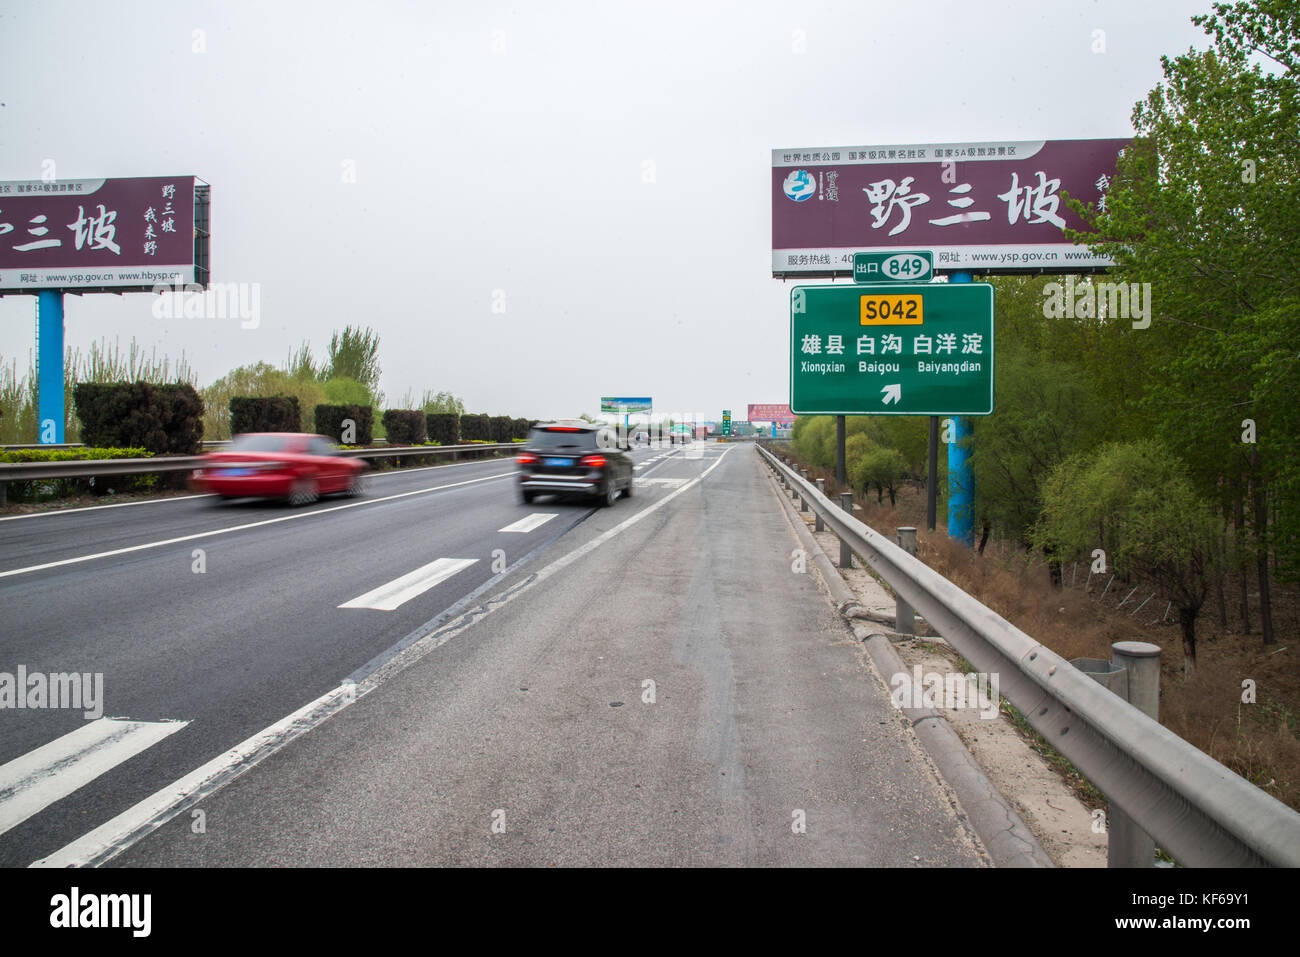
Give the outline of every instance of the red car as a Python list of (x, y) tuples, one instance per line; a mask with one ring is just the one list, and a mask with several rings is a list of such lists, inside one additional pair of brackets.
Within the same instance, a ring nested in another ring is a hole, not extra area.
[(195, 490), (228, 498), (252, 496), (282, 498), (294, 505), (311, 504), (322, 494), (339, 493), (356, 496), (363, 492), (362, 475), (367, 467), (362, 460), (340, 456), (334, 444), (324, 436), (299, 433), (248, 433), (236, 436), (228, 449), (204, 455), (204, 465), (191, 474), (190, 485)]

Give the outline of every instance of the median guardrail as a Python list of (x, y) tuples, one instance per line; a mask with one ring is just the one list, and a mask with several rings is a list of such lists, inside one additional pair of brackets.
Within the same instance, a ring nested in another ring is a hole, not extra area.
[[(6, 503), (6, 483), (13, 481), (111, 476), (187, 471), (202, 467), (203, 456), (160, 456), (153, 458), (142, 458), (19, 463), (0, 463), (0, 507)], [(339, 456), (369, 459), (410, 456), (436, 456), (450, 454), (453, 458), (462, 453), (491, 452), (518, 449), (519, 443), (482, 443), (451, 446), (389, 446), (378, 448), (338, 449)]]
[(1189, 867), (1300, 866), (1300, 815), (1144, 714), (922, 563), (891, 540), (850, 515), (771, 451), (756, 445), (765, 462), (810, 505), (825, 525), (855, 552), (979, 672), (998, 675), (1001, 692), (1049, 742), (1179, 863)]

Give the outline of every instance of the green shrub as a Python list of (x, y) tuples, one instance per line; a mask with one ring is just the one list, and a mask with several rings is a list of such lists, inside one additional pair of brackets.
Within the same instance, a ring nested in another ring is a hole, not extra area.
[(426, 414), (421, 410), (404, 410), (390, 409), (383, 413), (382, 420), (388, 443), (399, 446), (423, 444), (427, 439)]
[(460, 444), (460, 416), (454, 413), (427, 413), (426, 418), (427, 435), (429, 440), (441, 445), (453, 445)]
[(351, 420), (355, 431), (350, 444), (368, 446), (372, 443), (373, 409), (367, 405), (341, 405), (321, 404), (315, 408), (315, 420), (317, 432), (339, 443), (343, 440), (346, 420)]
[[(156, 487), (161, 476), (157, 474), (142, 474), (54, 479), (39, 479), (7, 482), (6, 493), (9, 502), (24, 503), (68, 497), (79, 494), (103, 494), (109, 491), (141, 491)], [(152, 457), (153, 453), (142, 447), (119, 448), (84, 447), (77, 449), (32, 449), (0, 451), (0, 463), (56, 462), (67, 461), (144, 458)]]
[(143, 381), (126, 383), (80, 383), (74, 387), (73, 397), (82, 440), (87, 446), (110, 447), (141, 447), (155, 453), (196, 454), (200, 451), (203, 433), (203, 403), (195, 389), (189, 384), (154, 384)]
[(231, 435), (252, 432), (301, 432), (301, 415), (298, 400), (295, 396), (274, 396), (270, 397), (242, 396), (229, 399)]
[(460, 430), (462, 442), (484, 442), (491, 441), (490, 417), (485, 414), (472, 414), (460, 416)]

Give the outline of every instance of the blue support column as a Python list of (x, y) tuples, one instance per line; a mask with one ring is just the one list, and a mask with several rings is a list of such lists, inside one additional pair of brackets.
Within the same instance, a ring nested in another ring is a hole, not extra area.
[[(974, 475), (969, 460), (969, 449), (962, 442), (971, 435), (971, 424), (968, 418), (953, 416), (953, 441), (948, 444), (948, 532), (951, 537), (969, 546), (974, 544)], [(949, 281), (955, 283), (968, 283), (973, 281), (972, 274), (967, 272), (952, 273)]]
[(64, 324), (63, 291), (48, 290), (37, 293), (37, 329), (38, 441), (43, 444), (59, 444), (65, 441)]

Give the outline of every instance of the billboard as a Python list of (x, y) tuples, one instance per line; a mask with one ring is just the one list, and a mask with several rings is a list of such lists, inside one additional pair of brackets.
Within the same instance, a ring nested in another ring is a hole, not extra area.
[(205, 286), (208, 280), (208, 187), (191, 176), (104, 179), (0, 181), (0, 293), (57, 290), (78, 293), (97, 291), (152, 291), (155, 284), (197, 283)]
[(648, 397), (601, 397), (601, 412), (609, 412), (621, 414), (636, 412), (648, 412), (652, 410), (652, 399)]
[(1090, 272), (1113, 264), (1066, 240), (1062, 228), (1084, 229), (1084, 222), (1068, 208), (1061, 194), (1067, 191), (1071, 199), (1102, 204), (1119, 155), (1131, 139), (1097, 139), (868, 146), (810, 150), (780, 149), (772, 152), (772, 270), (775, 278), (852, 276), (855, 253), (921, 249), (933, 251), (935, 272), (971, 271), (983, 274), (1033, 271)]
[(761, 422), (772, 423), (785, 427), (792, 425), (796, 415), (792, 412), (789, 404), (780, 405), (776, 404), (749, 404), (747, 417), (749, 422)]

